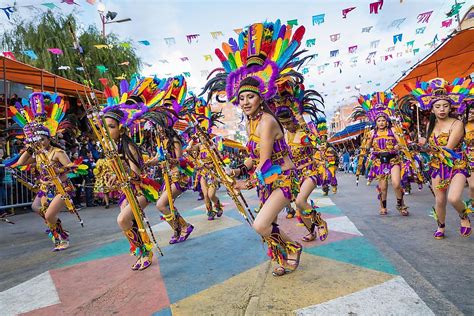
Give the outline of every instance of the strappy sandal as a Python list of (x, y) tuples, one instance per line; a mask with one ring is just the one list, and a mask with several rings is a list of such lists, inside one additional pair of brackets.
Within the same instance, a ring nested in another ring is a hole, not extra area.
[(469, 237), (472, 233), (471, 222), (468, 215), (469, 212), (468, 209), (465, 209), (462, 214), (459, 215), (461, 220), (466, 220), (469, 222), (469, 226), (462, 226), (462, 223), (460, 226), (460, 235), (463, 237)]
[(438, 221), (438, 228), (435, 232), (433, 236), (435, 239), (440, 240), (445, 238), (445, 233), (439, 230), (440, 228), (444, 229), (445, 228), (445, 224), (443, 223), (439, 223)]
[(397, 210), (399, 211), (402, 216), (409, 216), (408, 207), (404, 205), (402, 206), (397, 206)]
[(302, 241), (306, 242), (310, 242), (315, 240), (317, 238), (317, 234), (313, 232), (314, 233), (310, 233), (307, 235), (302, 237)]
[(387, 215), (388, 213), (388, 212), (386, 208), (382, 208), (379, 210), (379, 214), (382, 215)]
[(178, 240), (178, 242), (183, 242), (187, 240), (189, 236), (193, 231), (194, 230), (194, 226), (190, 224), (189, 223), (185, 231), (183, 236), (183, 231), (181, 231), (181, 234)]
[(272, 275), (276, 277), (282, 276), (293, 272), (298, 268), (302, 251), (303, 249), (302, 245), (298, 244), (300, 248), (299, 249), (296, 253), (297, 255), (296, 259), (285, 259), (286, 263), (290, 262), (294, 262), (294, 263), (287, 265), (279, 266), (275, 268), (272, 272)]
[(139, 270), (139, 269), (141, 266), (141, 257), (138, 257), (137, 261), (131, 266), (131, 269), (135, 271)]
[(321, 213), (317, 212), (315, 219), (315, 224), (317, 228), (320, 241), (324, 241), (327, 239), (329, 232), (327, 222), (321, 217)]
[[(147, 255), (147, 259), (144, 261), (142, 261), (138, 269), (140, 271), (147, 269), (152, 263), (153, 253), (151, 250)], [(144, 257), (139, 258), (142, 259), (144, 259)]]

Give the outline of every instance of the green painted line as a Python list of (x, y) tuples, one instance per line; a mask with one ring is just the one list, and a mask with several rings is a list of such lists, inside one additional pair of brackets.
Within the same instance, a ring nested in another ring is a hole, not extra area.
[(317, 247), (305, 248), (305, 252), (318, 256), (324, 257), (362, 267), (383, 272), (388, 274), (399, 275), (399, 274), (395, 267), (380, 253), (378, 249), (374, 246), (364, 237), (353, 238), (339, 241)]
[(325, 213), (335, 215), (342, 215), (344, 214), (342, 210), (338, 207), (334, 205), (330, 205), (332, 206), (326, 206), (320, 207), (319, 206), (318, 211), (324, 214)]
[(128, 241), (124, 237), (119, 240), (110, 243), (100, 247), (85, 254), (76, 258), (70, 260), (59, 266), (61, 267), (65, 267), (81, 263), (120, 255), (129, 253), (129, 249), (130, 245)]

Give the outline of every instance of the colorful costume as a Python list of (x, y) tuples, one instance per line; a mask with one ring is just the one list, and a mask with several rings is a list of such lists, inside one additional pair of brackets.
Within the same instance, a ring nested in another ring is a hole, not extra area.
[(467, 158), (469, 165), (469, 169), (471, 176), (474, 172), (474, 122), (468, 122), (465, 126), (465, 135), (464, 139), (466, 146), (466, 152)]
[(108, 194), (112, 191), (110, 187), (107, 185), (107, 180), (108, 176), (111, 172), (111, 171), (106, 160), (104, 159), (98, 159), (96, 163), (95, 167), (93, 171), (95, 178), (94, 189), (93, 189), (95, 194), (102, 198), (104, 194)]

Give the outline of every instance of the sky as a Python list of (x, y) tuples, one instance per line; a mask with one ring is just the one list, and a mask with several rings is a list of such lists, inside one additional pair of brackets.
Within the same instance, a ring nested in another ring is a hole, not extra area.
[[(426, 45), (436, 37), (441, 40), (451, 33), (458, 24), (454, 17), (450, 27), (442, 27), (442, 21), (447, 20), (446, 14), (454, 4), (454, 0), (385, 0), (377, 15), (368, 13), (371, 1), (307, 0), (275, 1), (223, 0), (187, 1), (103, 0), (107, 11), (118, 12), (117, 19), (132, 18), (131, 22), (105, 25), (107, 33), (114, 32), (123, 40), (132, 40), (144, 64), (140, 74), (167, 77), (187, 72), (191, 75), (187, 78), (189, 90), (199, 93), (206, 80), (207, 73), (222, 66), (214, 54), (214, 49), (221, 46), (222, 42), (238, 35), (233, 30), (243, 28), (252, 23), (280, 19), (284, 23), (289, 20), (297, 19), (298, 26), (302, 25), (307, 29), (301, 47), (308, 50), (307, 54), (318, 54), (306, 65), (305, 86), (316, 90), (324, 95), (327, 113), (329, 117), (342, 105), (355, 101), (357, 95), (387, 90), (405, 72), (434, 48)], [(38, 12), (48, 10), (41, 4), (50, 1), (57, 6), (53, 11), (65, 13), (74, 12), (84, 26), (91, 24), (101, 26), (97, 8), (98, 0), (92, 5), (85, 0), (75, 0), (76, 4), (70, 5), (60, 0), (17, 0), (16, 6), (19, 11), (12, 13), (23, 18), (33, 18)], [(418, 23), (418, 14), (433, 10), (428, 23)], [(12, 25), (0, 11), (0, 28), (7, 28)], [(311, 16), (325, 14), (323, 23), (313, 25)], [(464, 14), (474, 1), (465, 0), (460, 16)], [(200, 34), (198, 38), (189, 44), (186, 37), (190, 34)], [(0, 7), (13, 6), (13, 1), (0, 0)], [(306, 40), (315, 38), (315, 46), (306, 47)], [(177, 42), (168, 46), (164, 39), (173, 37)], [(356, 7), (343, 18), (341, 10)], [(402, 34), (402, 40), (394, 44), (394, 35)], [(369, 53), (377, 51), (370, 63), (366, 61)], [(338, 41), (331, 41), (332, 34), (340, 34)], [(357, 45), (357, 51), (349, 54), (348, 48)], [(139, 44), (139, 40), (149, 40), (150, 46)], [(330, 51), (340, 50), (336, 57), (330, 57)], [(422, 34), (416, 34), (416, 29), (426, 27)], [(399, 26), (394, 25), (394, 21), (404, 19)], [(361, 32), (365, 27), (372, 27), (369, 32)], [(212, 61), (205, 59), (204, 55), (212, 55)], [(217, 38), (211, 37), (211, 32), (221, 32), (216, 34)], [(412, 48), (406, 44), (414, 40)], [(415, 55), (413, 49), (420, 49)], [(374, 41), (379, 41), (375, 48)]]

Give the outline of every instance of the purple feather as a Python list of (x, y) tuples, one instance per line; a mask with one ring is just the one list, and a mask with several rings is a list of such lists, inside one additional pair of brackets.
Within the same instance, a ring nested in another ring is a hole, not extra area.
[(122, 95), (127, 92), (128, 92), (129, 86), (128, 81), (126, 80), (121, 80), (120, 85), (120, 94)]
[(237, 42), (234, 38), (230, 38), (229, 40), (229, 44), (232, 49), (232, 50), (234, 53), (238, 51), (239, 51), (238, 43)]
[(255, 45), (253, 39), (253, 30), (252, 25), (249, 26), (248, 35), (248, 55), (246, 56), (251, 56), (255, 54)]

